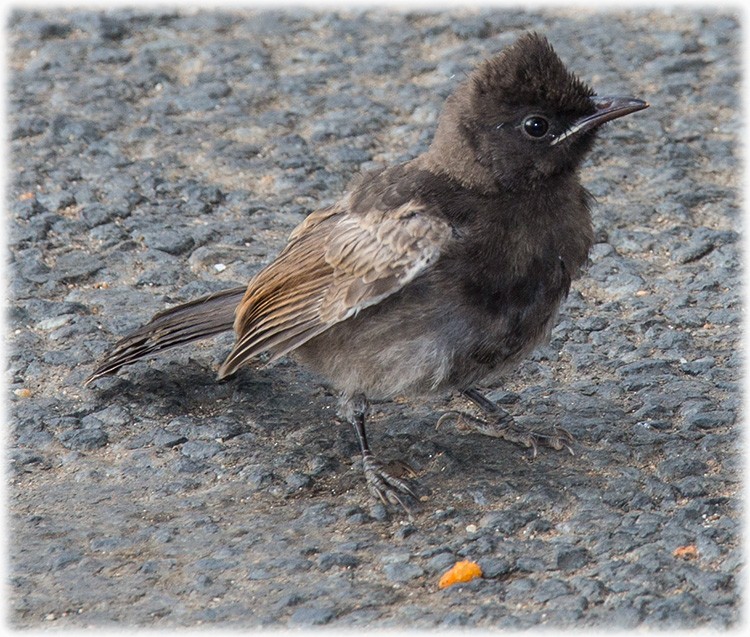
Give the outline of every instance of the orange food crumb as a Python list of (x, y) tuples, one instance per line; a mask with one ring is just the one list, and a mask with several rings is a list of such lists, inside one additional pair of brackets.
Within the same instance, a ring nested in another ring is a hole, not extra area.
[(31, 199), (33, 199), (35, 196), (34, 192), (28, 191), (23, 193), (22, 193), (18, 196), (18, 200), (21, 201), (25, 201)]
[(676, 548), (673, 552), (673, 556), (679, 558), (687, 560), (697, 558), (698, 554), (697, 547), (694, 545), (686, 545)]
[(441, 576), (438, 585), (440, 589), (446, 588), (458, 583), (465, 583), (482, 576), (482, 571), (480, 567), (477, 563), (467, 560), (458, 562), (450, 569)]

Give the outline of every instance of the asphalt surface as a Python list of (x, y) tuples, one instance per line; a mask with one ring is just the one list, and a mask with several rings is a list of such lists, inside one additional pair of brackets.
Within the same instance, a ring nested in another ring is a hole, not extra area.
[[(15, 10), (8, 22), (8, 296), (9, 621), (17, 628), (94, 626), (433, 627), (532, 628), (733, 627), (739, 622), (741, 552), (739, 423), (740, 367), (740, 39), (739, 17), (728, 10), (675, 9), (601, 13), (562, 9), (528, 12), (500, 9), (386, 12), (111, 10)], [(597, 237), (588, 272), (575, 284), (550, 343), (489, 394), (532, 427), (559, 424), (576, 436), (575, 455), (543, 449), (535, 459), (511, 444), (434, 427), (445, 409), (468, 407), (458, 398), (376, 404), (369, 435), (374, 449), (387, 460), (403, 459), (417, 469), (421, 502), (412, 520), (369, 501), (353, 434), (334, 419), (336, 397), (320, 381), (289, 361), (217, 384), (214, 373), (232, 341), (230, 336), (136, 365), (87, 389), (81, 386), (99, 356), (122, 335), (168, 305), (246, 281), (277, 253), (291, 229), (311, 210), (334, 201), (357, 171), (411, 158), (427, 147), (443, 99), (470, 68), (527, 30), (546, 33), (567, 65), (601, 92), (630, 94), (650, 101), (652, 108), (609, 125), (584, 169), (583, 180), (594, 195)], [(479, 562), (485, 575), (467, 584), (438, 590), (438, 577), (461, 558)]]

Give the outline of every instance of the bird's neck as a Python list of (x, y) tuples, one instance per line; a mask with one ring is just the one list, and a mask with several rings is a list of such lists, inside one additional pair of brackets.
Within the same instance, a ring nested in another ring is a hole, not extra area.
[(498, 192), (498, 185), (488, 167), (481, 164), (465, 130), (461, 114), (471, 107), (466, 102), (466, 92), (456, 92), (447, 98), (439, 118), (433, 141), (428, 150), (416, 160), (425, 169), (459, 183), (465, 188), (486, 194)]
[(474, 151), (463, 136), (442, 134), (439, 128), (433, 141), (427, 152), (420, 156), (417, 160), (421, 167), (435, 174), (444, 176), (460, 184), (465, 188), (488, 194), (498, 192), (498, 185), (488, 169), (477, 162)]

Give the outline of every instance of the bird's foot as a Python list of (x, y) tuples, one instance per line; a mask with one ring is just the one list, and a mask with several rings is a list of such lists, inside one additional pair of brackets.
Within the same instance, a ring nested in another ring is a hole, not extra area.
[(455, 428), (457, 432), (462, 434), (474, 432), (493, 437), (504, 439), (532, 450), (532, 457), (536, 457), (539, 447), (549, 447), (556, 450), (566, 449), (571, 455), (575, 455), (571, 445), (575, 442), (574, 437), (565, 428), (554, 426), (550, 432), (534, 430), (517, 423), (510, 414), (498, 407), (492, 419), (487, 421), (467, 413), (456, 411), (448, 411), (439, 418), (437, 428), (449, 420), (455, 420)]
[(416, 472), (404, 462), (398, 462), (397, 471), (388, 468), (374, 456), (369, 453), (363, 455), (363, 466), (368, 489), (372, 496), (379, 500), (385, 505), (391, 504), (403, 508), (411, 517), (411, 511), (405, 500), (407, 496), (417, 501), (418, 497), (406, 481), (401, 476), (393, 475), (397, 473), (411, 477), (416, 477)]

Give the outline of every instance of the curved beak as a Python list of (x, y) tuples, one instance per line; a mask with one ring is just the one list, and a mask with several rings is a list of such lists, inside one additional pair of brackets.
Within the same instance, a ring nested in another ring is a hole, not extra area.
[(646, 108), (650, 105), (642, 100), (630, 97), (608, 96), (593, 96), (591, 99), (595, 109), (593, 113), (577, 120), (565, 131), (551, 141), (550, 145), (554, 145), (571, 136), (591, 129), (612, 120)]

